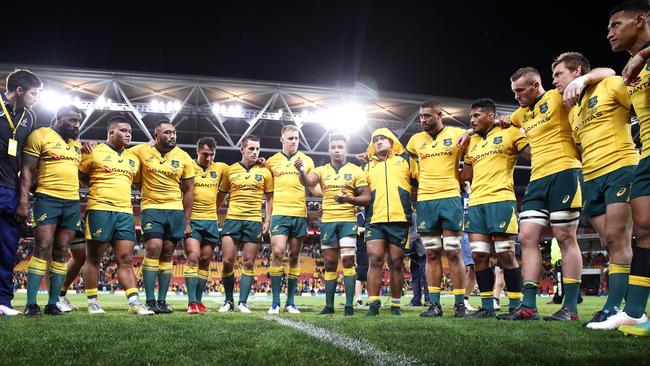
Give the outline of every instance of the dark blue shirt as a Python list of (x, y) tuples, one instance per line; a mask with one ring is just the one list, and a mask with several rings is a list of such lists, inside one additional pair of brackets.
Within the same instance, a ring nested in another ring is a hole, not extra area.
[[(17, 142), (17, 149), (16, 156), (12, 156), (8, 154), (8, 140), (12, 137), (13, 133), (12, 129), (2, 108), (0, 106), (0, 187), (18, 189), (18, 174), (20, 167), (20, 161), (23, 147), (27, 137), (34, 129), (36, 121), (36, 115), (29, 109), (21, 109), (14, 111), (12, 106), (7, 99), (4, 93), (0, 93), (2, 100), (10, 114), (12, 114), (12, 120), (16, 128), (15, 135)], [(23, 110), (25, 112), (22, 120), (19, 119), (23, 114)]]

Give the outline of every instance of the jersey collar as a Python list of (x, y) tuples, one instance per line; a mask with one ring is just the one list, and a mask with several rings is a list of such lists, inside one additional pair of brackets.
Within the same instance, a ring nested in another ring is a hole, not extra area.
[(426, 132), (429, 136), (431, 136), (433, 140), (436, 140), (439, 135), (446, 129), (446, 126), (443, 125), (443, 128), (439, 131), (433, 134)]
[(248, 172), (258, 163), (253, 164), (250, 168), (247, 168), (241, 161), (237, 163), (247, 172)]
[(340, 169), (341, 169), (348, 164), (348, 161), (345, 162), (345, 163), (341, 165), (342, 166), (337, 169), (335, 168), (331, 162), (329, 163), (332, 168), (335, 172), (337, 174), (339, 174)]
[(529, 107), (530, 111), (534, 112), (535, 106), (536, 108), (537, 103), (539, 103), (546, 93), (546, 91), (538, 97)]
[(478, 133), (478, 135), (482, 137), (485, 140), (490, 132), (497, 126), (495, 126), (494, 125), (488, 129), (485, 133), (485, 134)]
[(114, 151), (119, 155), (124, 151), (124, 148), (120, 149), (119, 149), (107, 142), (104, 143), (104, 144), (111, 148)]
[(291, 160), (291, 158), (298, 154), (298, 152), (297, 150), (294, 154), (290, 155), (285, 154), (284, 151), (279, 152), (285, 157), (288, 159), (286, 160)]

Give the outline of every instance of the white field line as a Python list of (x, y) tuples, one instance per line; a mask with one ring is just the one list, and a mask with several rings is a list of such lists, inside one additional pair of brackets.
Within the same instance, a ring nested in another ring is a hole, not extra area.
[(263, 320), (274, 321), (284, 326), (292, 328), (315, 338), (325, 343), (349, 350), (367, 360), (374, 365), (388, 365), (392, 366), (399, 365), (422, 365), (422, 362), (414, 358), (401, 354), (393, 353), (381, 350), (364, 340), (357, 339), (304, 322), (294, 321), (279, 317), (264, 316)]

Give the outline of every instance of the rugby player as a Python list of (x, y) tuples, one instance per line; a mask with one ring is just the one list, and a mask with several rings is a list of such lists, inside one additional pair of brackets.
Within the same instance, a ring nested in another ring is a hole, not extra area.
[(271, 219), (271, 240), (272, 254), (270, 271), (272, 293), (273, 297), (268, 313), (274, 315), (279, 315), (285, 252), (288, 248), (287, 299), (284, 309), (286, 313), (296, 314), (300, 313), (296, 306), (294, 301), (300, 270), (299, 256), (302, 249), (302, 243), (307, 236), (306, 201), (305, 187), (300, 182), (298, 169), (294, 166), (299, 159), (307, 175), (314, 169), (314, 164), (311, 158), (298, 150), (299, 144), (299, 129), (294, 125), (285, 125), (281, 131), (282, 151), (277, 153), (266, 161), (266, 166), (273, 174), (274, 194), (273, 211)]
[[(584, 89), (576, 105), (570, 110), (569, 119), (576, 143), (581, 149), (584, 182), (583, 189), (583, 214), (589, 218), (610, 258), (608, 269), (608, 293), (607, 300), (602, 310), (597, 312), (586, 326), (592, 329), (615, 329), (632, 321), (624, 312), (617, 312), (627, 291), (632, 255), (632, 214), (630, 204), (630, 188), (639, 159), (639, 155), (631, 135), (630, 99), (622, 78), (618, 76), (611, 76)], [(577, 80), (590, 71), (590, 64), (587, 58), (577, 52), (567, 52), (558, 56), (552, 65), (554, 86), (561, 92)], [(638, 323), (648, 319), (639, 318), (634, 320)]]
[(379, 296), (383, 278), (383, 265), (386, 258), (390, 272), (391, 314), (401, 316), (400, 301), (404, 279), (403, 272), (405, 250), (409, 244), (408, 235), (412, 211), (410, 199), (412, 184), (416, 184), (415, 179), (417, 172), (414, 159), (403, 153), (404, 148), (395, 135), (388, 128), (381, 128), (374, 131), (367, 152), (369, 161), (364, 167), (371, 193), (371, 200), (366, 210), (366, 223), (365, 238), (369, 261), (369, 266), (367, 282), (369, 307), (366, 316), (378, 316), (381, 304)]
[[(638, 319), (644, 316), (650, 290), (650, 213), (648, 209), (650, 205), (650, 69), (647, 62), (650, 57), (650, 26), (648, 22), (649, 5), (647, 1), (634, 0), (625, 2), (613, 8), (610, 14), (607, 37), (614, 52), (628, 51), (632, 56), (623, 71), (623, 77), (640, 126), (640, 136), (642, 147), (640, 160), (635, 172), (630, 195), (635, 239), (628, 283), (626, 305), (623, 312), (632, 319)], [(646, 321), (637, 325), (623, 325), (617, 328), (627, 335), (650, 336), (650, 322)]]
[(11, 304), (14, 294), (13, 270), (15, 265), (17, 248), (20, 241), (20, 223), (16, 218), (16, 210), (19, 200), (19, 177), (21, 154), (27, 137), (34, 129), (36, 121), (36, 114), (30, 109), (36, 102), (42, 84), (39, 78), (28, 70), (16, 69), (6, 77), (6, 93), (0, 93), (2, 108), (0, 118), (0, 316), (13, 316), (22, 315), (20, 311), (13, 309)]
[(518, 308), (521, 298), (521, 270), (515, 257), (515, 244), (514, 237), (518, 231), (517, 205), (515, 196), (513, 175), (515, 163), (520, 152), (524, 157), (529, 157), (530, 153), (527, 140), (518, 128), (512, 127), (503, 129), (493, 126), (496, 115), (496, 104), (490, 99), (479, 99), (472, 102), (470, 115), (472, 127), (476, 133), (471, 138), (466, 151), (461, 180), (472, 180), (472, 189), (464, 229), (468, 233), (474, 261), (476, 278), (481, 296), (482, 306), (470, 318), (496, 317), (493, 298), (494, 272), (489, 263), (492, 244), (502, 267), (509, 300), (509, 308)]
[(194, 172), (194, 197), (191, 218), (191, 235), (184, 240), (187, 262), (184, 269), (184, 274), (188, 295), (188, 305), (187, 314), (207, 313), (208, 311), (201, 301), (209, 275), (209, 265), (216, 247), (219, 243), (219, 235), (217, 209), (217, 197), (219, 185), (228, 166), (224, 163), (214, 161), (217, 144), (213, 137), (203, 137), (198, 140), (196, 149), (197, 157), (193, 164)]
[(347, 162), (347, 136), (337, 133), (329, 135), (329, 145), (330, 163), (318, 167), (312, 172), (308, 171), (302, 159), (297, 159), (294, 164), (300, 173), (300, 181), (308, 187), (315, 187), (320, 183), (323, 193), (320, 233), (321, 245), (325, 269), (325, 287), (326, 297), (324, 310), (319, 311), (319, 315), (334, 313), (334, 299), (338, 282), (338, 264), (340, 259), (343, 265), (344, 279), (344, 288), (346, 299), (343, 315), (350, 316), (354, 314), (354, 301), (356, 278), (355, 260), (358, 229), (355, 206), (366, 206), (370, 201), (370, 193), (365, 174), (361, 168), (354, 164)]
[(39, 128), (28, 136), (23, 152), (20, 182), (20, 201), (16, 214), (23, 219), (27, 218), (29, 209), (29, 193), (34, 173), (38, 175), (33, 209), (35, 242), (32, 257), (28, 266), (26, 316), (42, 316), (36, 297), (41, 281), (47, 270), (47, 262), (51, 260), (49, 294), (48, 302), (44, 310), (44, 314), (55, 315), (64, 314), (56, 305), (67, 270), (65, 259), (68, 251), (69, 244), (77, 231), (83, 231), (80, 209), (78, 169), (81, 158), (81, 146), (78, 139), (81, 114), (77, 107), (70, 105), (58, 108), (51, 127)]
[[(218, 311), (222, 313), (235, 310), (233, 293), (235, 284), (234, 265), (238, 250), (242, 251), (242, 274), (240, 278), (240, 292), (237, 310), (243, 313), (252, 313), (248, 307), (247, 302), (254, 279), (255, 259), (262, 240), (262, 236), (268, 234), (273, 208), (273, 181), (271, 173), (268, 169), (257, 164), (260, 148), (260, 137), (250, 135), (243, 138), (240, 148), (242, 160), (229, 166), (220, 183), (218, 202), (223, 202), (225, 195), (229, 193), (229, 200), (227, 214), (222, 230), (221, 246), (222, 256), (222, 282), (225, 290), (226, 298), (223, 306)], [(265, 198), (266, 214), (262, 222), (262, 202)]]
[[(173, 267), (172, 258), (176, 243), (191, 233), (191, 218), (194, 184), (194, 164), (190, 156), (176, 145), (176, 129), (169, 120), (160, 120), (154, 126), (155, 145), (141, 144), (129, 149), (140, 161), (140, 173), (135, 182), (140, 184), (142, 193), (141, 214), (141, 224), (146, 251), (142, 271), (146, 297), (146, 308), (157, 313), (170, 313), (174, 310), (166, 303), (166, 297), (172, 275)], [(158, 281), (158, 302), (153, 292)]]
[(107, 124), (108, 134), (106, 143), (97, 145), (89, 154), (83, 154), (79, 169), (79, 179), (89, 187), (89, 193), (86, 214), (86, 258), (83, 270), (83, 280), (88, 301), (88, 310), (90, 314), (105, 314), (98, 300), (98, 283), (100, 262), (108, 246), (112, 245), (117, 267), (117, 275), (119, 284), (125, 291), (130, 313), (138, 315), (154, 315), (153, 311), (144, 308), (139, 299), (137, 284), (132, 264), (132, 255), (136, 240), (135, 223), (131, 201), (131, 190), (134, 178), (139, 172), (140, 162), (137, 156), (127, 149), (131, 139), (131, 125), (125, 117), (118, 115), (110, 118)]
[(418, 161), (417, 218), (416, 224), (426, 251), (427, 262), (426, 273), (432, 303), (426, 311), (420, 314), (423, 317), (442, 316), (442, 308), (440, 304), (440, 298), (442, 275), (442, 253), (447, 256), (453, 288), (455, 317), (463, 317), (467, 314), (464, 302), (465, 289), (464, 285), (465, 267), (461, 253), (461, 248), (463, 217), (463, 208), (460, 196), (460, 184), (458, 178), (458, 168), (462, 149), (454, 143), (459, 137), (465, 133), (465, 129), (444, 125), (442, 105), (437, 100), (429, 99), (421, 104), (419, 114), (422, 131), (413, 135), (406, 146), (406, 151)]

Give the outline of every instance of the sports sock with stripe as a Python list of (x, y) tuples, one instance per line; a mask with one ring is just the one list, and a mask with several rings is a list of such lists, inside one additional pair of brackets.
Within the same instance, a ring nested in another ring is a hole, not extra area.
[(186, 285), (188, 296), (188, 302), (191, 303), (197, 302), (196, 295), (197, 290), (198, 272), (198, 266), (191, 266), (186, 264), (184, 268), (184, 274)]
[(344, 287), (346, 298), (345, 307), (352, 307), (354, 303), (354, 297), (356, 281), (356, 270), (354, 266), (350, 268), (344, 268)]
[(240, 278), (240, 290), (239, 303), (246, 303), (249, 296), (254, 279), (254, 270), (248, 270), (244, 269)]
[(65, 280), (67, 269), (67, 264), (64, 262), (57, 262), (53, 260), (50, 265), (50, 285), (48, 295), (48, 305), (55, 304), (57, 303), (59, 296), (60, 290)]
[(159, 271), (159, 260), (144, 257), (142, 272), (143, 280), (143, 284), (145, 289), (146, 301), (155, 300), (155, 293), (154, 293)]
[(482, 308), (489, 311), (493, 311), (494, 309), (493, 291), (495, 279), (494, 278), (494, 272), (492, 268), (487, 268), (483, 270), (477, 270), (475, 271), (477, 283), (479, 288), (481, 299)]
[(650, 249), (637, 247), (633, 248), (633, 256), (630, 271), (627, 297), (626, 300), (626, 305), (624, 310), (626, 314), (633, 318), (640, 318), (645, 312), (650, 292)]
[(276, 304), (280, 304), (280, 298), (282, 287), (282, 279), (284, 268), (279, 266), (278, 267), (272, 266), (269, 269), (271, 280), (272, 299), (272, 303)]
[(230, 301), (230, 302), (234, 303), (234, 288), (235, 282), (234, 271), (230, 271), (232, 272), (222, 274), (222, 283), (224, 288), (225, 296), (226, 301)]
[(615, 307), (619, 308), (627, 291), (630, 272), (630, 264), (616, 264), (610, 262), (609, 266), (608, 283), (608, 294), (604, 309), (612, 312)]
[(580, 292), (581, 281), (579, 280), (566, 277), (563, 277), (564, 300), (563, 305), (568, 308), (577, 313), (577, 303)]
[(337, 272), (328, 272), (326, 271), (324, 276), (325, 280), (326, 307), (333, 308), (334, 306), (334, 299), (336, 291), (338, 275)]
[(208, 279), (209, 274), (209, 270), (205, 270), (199, 269), (198, 272), (198, 276), (196, 288), (196, 301), (200, 303), (201, 301), (202, 303), (202, 297), (204, 293), (206, 290), (206, 286)]
[(509, 308), (513, 309), (518, 307), (521, 303), (522, 295), (522, 289), (521, 268), (519, 267), (509, 269), (505, 268), (503, 269), (504, 279), (505, 283), (508, 294), (509, 302)]
[(289, 272), (287, 278), (287, 299), (286, 303), (289, 304), (295, 305), (295, 296), (297, 288), (298, 280), (300, 273), (300, 267), (289, 267)]
[(44, 276), (47, 269), (47, 263), (45, 260), (37, 258), (32, 256), (28, 266), (27, 273), (27, 305), (33, 304), (37, 304), (37, 296), (41, 281)]
[(168, 262), (160, 261), (159, 263), (158, 282), (159, 286), (158, 291), (158, 301), (165, 301), (173, 273), (173, 262)]

